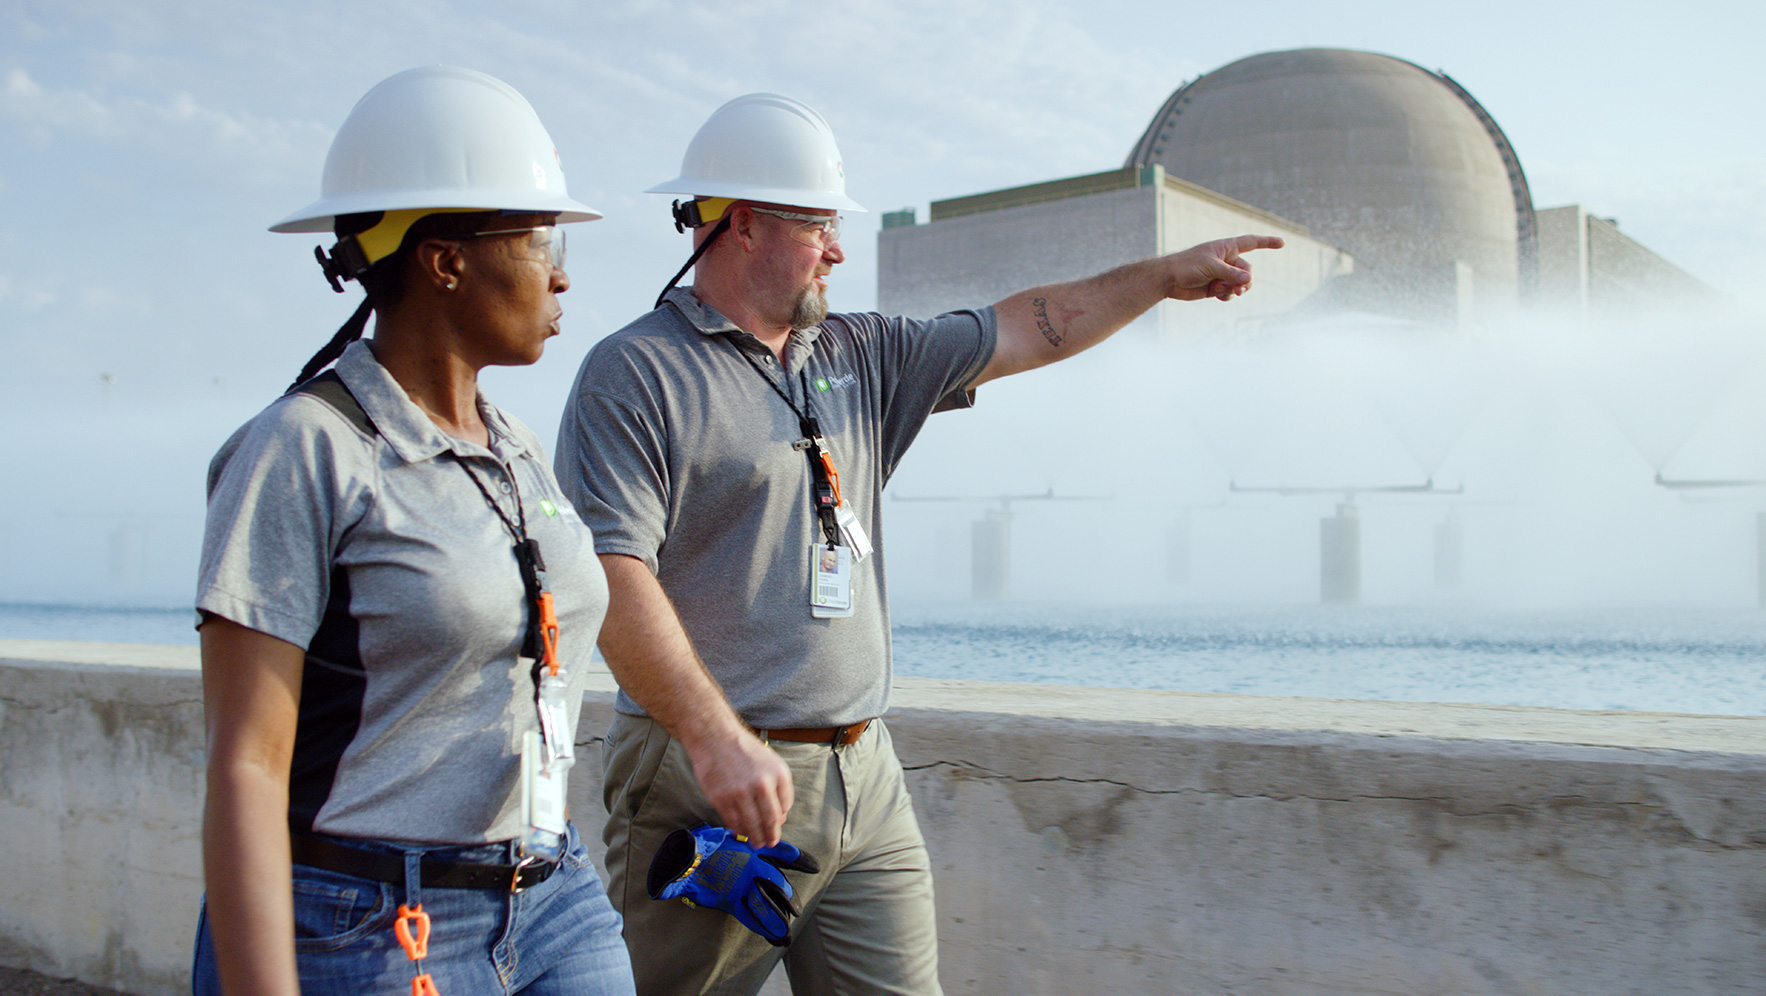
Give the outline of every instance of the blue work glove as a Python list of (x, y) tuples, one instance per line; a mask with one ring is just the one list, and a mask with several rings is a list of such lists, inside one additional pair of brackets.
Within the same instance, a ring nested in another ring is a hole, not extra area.
[(755, 848), (744, 838), (723, 827), (704, 825), (692, 830), (678, 829), (669, 834), (654, 856), (647, 876), (647, 893), (655, 900), (681, 899), (691, 906), (703, 906), (724, 911), (777, 947), (789, 944), (790, 919), (801, 913), (792, 902), (793, 888), (778, 869), (817, 873), (820, 865), (797, 847), (783, 841), (769, 847)]

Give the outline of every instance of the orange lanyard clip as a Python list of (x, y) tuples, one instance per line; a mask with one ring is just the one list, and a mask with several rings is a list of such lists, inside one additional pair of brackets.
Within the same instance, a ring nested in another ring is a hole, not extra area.
[(542, 660), (549, 669), (549, 674), (555, 676), (559, 673), (560, 665), (557, 654), (557, 642), (559, 634), (559, 626), (556, 616), (552, 592), (542, 591), (536, 596), (536, 609), (539, 614), (538, 624), (542, 647)]
[[(420, 905), (413, 907), (401, 904), (394, 929), (395, 935), (410, 960), (418, 962), (427, 957), (427, 947), (431, 926), (430, 919)], [(412, 996), (440, 996), (430, 974), (424, 971), (413, 978), (411, 988)], [(415, 934), (412, 927), (415, 923)]]
[(817, 454), (828, 480), (832, 487), (835, 506), (837, 507), (843, 504), (841, 496), (837, 470), (827, 449), (821, 447)]

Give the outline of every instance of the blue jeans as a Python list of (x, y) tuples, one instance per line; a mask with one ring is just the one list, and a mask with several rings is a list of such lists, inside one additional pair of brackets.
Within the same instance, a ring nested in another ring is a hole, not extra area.
[[(506, 891), (421, 888), (423, 908), (432, 921), (427, 957), (420, 966), (431, 975), (441, 996), (480, 996), (484, 994), (631, 996), (635, 990), (619, 917), (610, 904), (573, 824), (559, 868), (544, 882), (517, 895)], [(295, 949), (301, 991), (306, 996), (409, 993), (418, 969), (400, 946), (393, 930), (399, 905), (405, 902), (404, 887), (296, 865), (293, 869)], [(221, 992), (205, 905), (198, 927), (192, 981), (194, 996), (218, 996)], [(424, 849), (430, 859), (512, 864), (510, 844)], [(402, 854), (403, 848), (361, 843), (376, 850)]]

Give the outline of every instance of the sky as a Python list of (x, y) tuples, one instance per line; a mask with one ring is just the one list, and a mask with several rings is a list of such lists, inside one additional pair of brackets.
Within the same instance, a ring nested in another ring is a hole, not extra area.
[[(1277, 1), (1227, 7), (1139, 0), (903, 0), (825, 4), (761, 0), (510, 0), (501, 3), (194, 0), (12, 0), (0, 10), (0, 409), (14, 428), (0, 448), (9, 471), (0, 501), (0, 599), (80, 598), (82, 566), (142, 555), (159, 565), (142, 577), (157, 592), (187, 584), (207, 458), (232, 429), (273, 398), (354, 307), (359, 291), (334, 296), (311, 259), (314, 237), (268, 234), (267, 225), (315, 198), (327, 145), (358, 96), (387, 75), (426, 62), (470, 66), (509, 81), (531, 101), (556, 141), (573, 197), (605, 211), (606, 219), (573, 228), (563, 331), (536, 368), (486, 372), (486, 393), (551, 439), (575, 365), (593, 342), (642, 312), (688, 251), (668, 222), (667, 199), (640, 191), (676, 174), (686, 142), (712, 109), (742, 92), (773, 90), (810, 102), (833, 124), (846, 164), (850, 194), (873, 212), (846, 218), (848, 262), (831, 279), (832, 305), (853, 311), (875, 305), (876, 233), (881, 212), (977, 192), (1117, 167), (1169, 92), (1193, 77), (1257, 52), (1315, 46), (1378, 51), (1452, 74), (1505, 128), (1542, 207), (1578, 202), (1750, 308), (1766, 313), (1766, 143), (1756, 42), (1766, 34), (1766, 7), (1740, 3), (1704, 4), (1691, 17), (1636, 3)], [(117, 522), (135, 522), (158, 546), (118, 539)]]

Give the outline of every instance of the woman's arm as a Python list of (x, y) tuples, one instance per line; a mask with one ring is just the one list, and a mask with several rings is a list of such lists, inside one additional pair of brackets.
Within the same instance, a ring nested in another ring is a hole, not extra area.
[(298, 713), (304, 651), (295, 645), (211, 615), (200, 629), (208, 759), (203, 844), (208, 916), (223, 990), (228, 993), (299, 996), (293, 942), (292, 873), (287, 819), (289, 770)]

